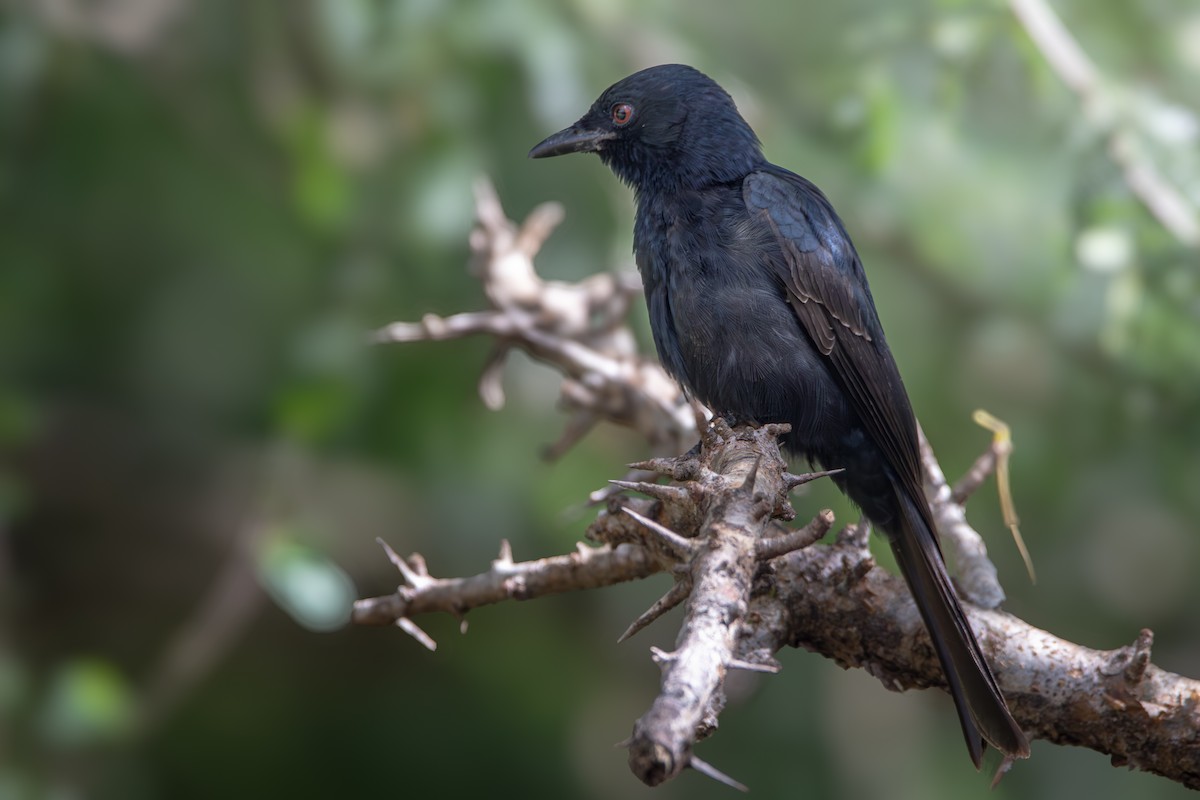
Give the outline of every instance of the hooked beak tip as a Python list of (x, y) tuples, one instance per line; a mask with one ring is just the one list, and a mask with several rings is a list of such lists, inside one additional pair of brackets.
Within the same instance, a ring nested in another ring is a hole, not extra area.
[(603, 142), (612, 137), (612, 132), (587, 130), (573, 126), (552, 135), (536, 145), (529, 152), (528, 157), (535, 159), (550, 157), (579, 152), (594, 152), (599, 150)]

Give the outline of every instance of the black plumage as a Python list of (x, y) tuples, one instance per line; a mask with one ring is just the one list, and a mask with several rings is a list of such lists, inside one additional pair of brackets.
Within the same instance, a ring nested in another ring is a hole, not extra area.
[(765, 160), (758, 139), (723, 89), (697, 70), (679, 64), (641, 70), (607, 89), (578, 122), (533, 147), (533, 158), (592, 151), (637, 193), (634, 251), (644, 285), (655, 346), (666, 369), (716, 413), (730, 419), (791, 423), (786, 447), (826, 467), (845, 470), (834, 480), (888, 539), (925, 622), (947, 677), (973, 763), (979, 766), (986, 741), (1010, 757), (1027, 757), (1029, 743), (1012, 717), (959, 604), (945, 568), (929, 506), (923, 495), (915, 417), (879, 320), (860, 259), (840, 219), (822, 192), (807, 180)]

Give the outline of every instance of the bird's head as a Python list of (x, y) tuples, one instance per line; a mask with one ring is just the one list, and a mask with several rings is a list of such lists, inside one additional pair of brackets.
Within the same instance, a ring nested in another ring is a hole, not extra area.
[(576, 152), (595, 152), (618, 176), (641, 193), (696, 188), (740, 179), (763, 163), (759, 140), (737, 110), (733, 100), (718, 84), (696, 69), (682, 65), (661, 65), (640, 71), (607, 88), (578, 122), (538, 143), (529, 153), (530, 158), (542, 158)]

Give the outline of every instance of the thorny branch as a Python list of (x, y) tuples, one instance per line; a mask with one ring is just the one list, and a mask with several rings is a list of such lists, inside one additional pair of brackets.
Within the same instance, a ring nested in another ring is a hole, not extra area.
[[(604, 586), (669, 571), (676, 583), (620, 637), (630, 637), (673, 607), (685, 604), (684, 621), (673, 652), (652, 651), (663, 672), (661, 692), (626, 740), (632, 772), (651, 786), (671, 778), (688, 766), (737, 788), (745, 788), (693, 754), (695, 744), (713, 732), (724, 703), (724, 677), (730, 668), (777, 672), (776, 653), (785, 646), (804, 647), (848, 667), (863, 667), (892, 690), (946, 685), (939, 665), (904, 582), (873, 563), (860, 525), (841, 530), (832, 544), (817, 544), (834, 523), (827, 510), (798, 530), (783, 524), (795, 517), (787, 492), (804, 482), (828, 474), (790, 475), (776, 443), (783, 426), (729, 428), (721, 419), (708, 426), (656, 364), (638, 357), (622, 320), (637, 285), (624, 277), (598, 276), (576, 285), (542, 281), (531, 260), (562, 214), (553, 205), (540, 207), (520, 229), (507, 220), (489, 184), (477, 186), (479, 224), (472, 235), (473, 265), (485, 288), (492, 310), (387, 326), (376, 334), (377, 341), (421, 341), (484, 333), (497, 341), (479, 390), (490, 407), (503, 401), (499, 369), (508, 350), (520, 348), (564, 373), (563, 399), (572, 416), (566, 434), (550, 455), (560, 454), (600, 419), (633, 427), (659, 451), (681, 452), (703, 427), (700, 447), (676, 458), (659, 457), (632, 466), (635, 472), (593, 497), (607, 502), (586, 533), (595, 546), (579, 545), (574, 554), (516, 563), (506, 542), (488, 570), (468, 578), (434, 579), (419, 554), (403, 559), (386, 548), (403, 581), (394, 594), (357, 601), (353, 616), (359, 624), (395, 624), (431, 649), (436, 645), (412, 620), (417, 615), (441, 610), (459, 618), (479, 605)], [(1115, 763), (1160, 774), (1192, 788), (1200, 788), (1200, 682), (1161, 670), (1150, 663), (1152, 633), (1143, 630), (1132, 645), (1113, 651), (1095, 651), (1058, 638), (998, 609), (1004, 596), (978, 534), (966, 521), (963, 504), (996, 462), (995, 454), (983, 456), (952, 489), (926, 442), (921, 441), (927, 487), (944, 544), (958, 566), (968, 615), (1019, 724), (1033, 737), (1107, 752)]]
[(491, 410), (498, 410), (506, 402), (500, 380), (506, 356), (515, 346), (564, 373), (560, 402), (570, 415), (562, 438), (549, 448), (549, 456), (561, 455), (602, 419), (635, 429), (661, 454), (680, 453), (696, 440), (696, 412), (658, 363), (639, 356), (633, 335), (624, 321), (632, 299), (641, 293), (640, 279), (634, 274), (597, 274), (575, 284), (543, 280), (533, 268), (532, 257), (564, 216), (560, 206), (549, 202), (535, 209), (520, 228), (508, 220), (491, 184), (482, 180), (475, 185), (477, 224), (471, 235), (472, 271), (481, 281), (492, 309), (484, 312), (462, 313), (444, 318), (429, 314), (418, 323), (395, 322), (374, 333), (375, 342), (441, 341), (482, 334), (496, 340), (479, 385), (480, 396)]

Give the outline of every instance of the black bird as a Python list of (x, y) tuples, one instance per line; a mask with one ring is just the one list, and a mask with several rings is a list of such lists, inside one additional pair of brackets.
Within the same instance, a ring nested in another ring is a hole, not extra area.
[(1029, 756), (1028, 740), (1012, 717), (960, 605), (945, 568), (931, 511), (923, 494), (915, 417), (879, 320), (860, 258), (832, 205), (813, 183), (764, 159), (759, 140), (720, 85), (692, 67), (665, 64), (636, 73), (609, 87), (574, 125), (545, 139), (529, 152), (532, 159), (592, 151), (637, 193), (634, 251), (644, 285), (655, 346), (666, 370), (716, 413), (731, 420), (791, 423), (785, 447), (828, 468), (843, 468), (837, 484), (886, 535), (931, 636), (953, 696), (972, 761), (978, 769), (987, 742), (1012, 759)]

